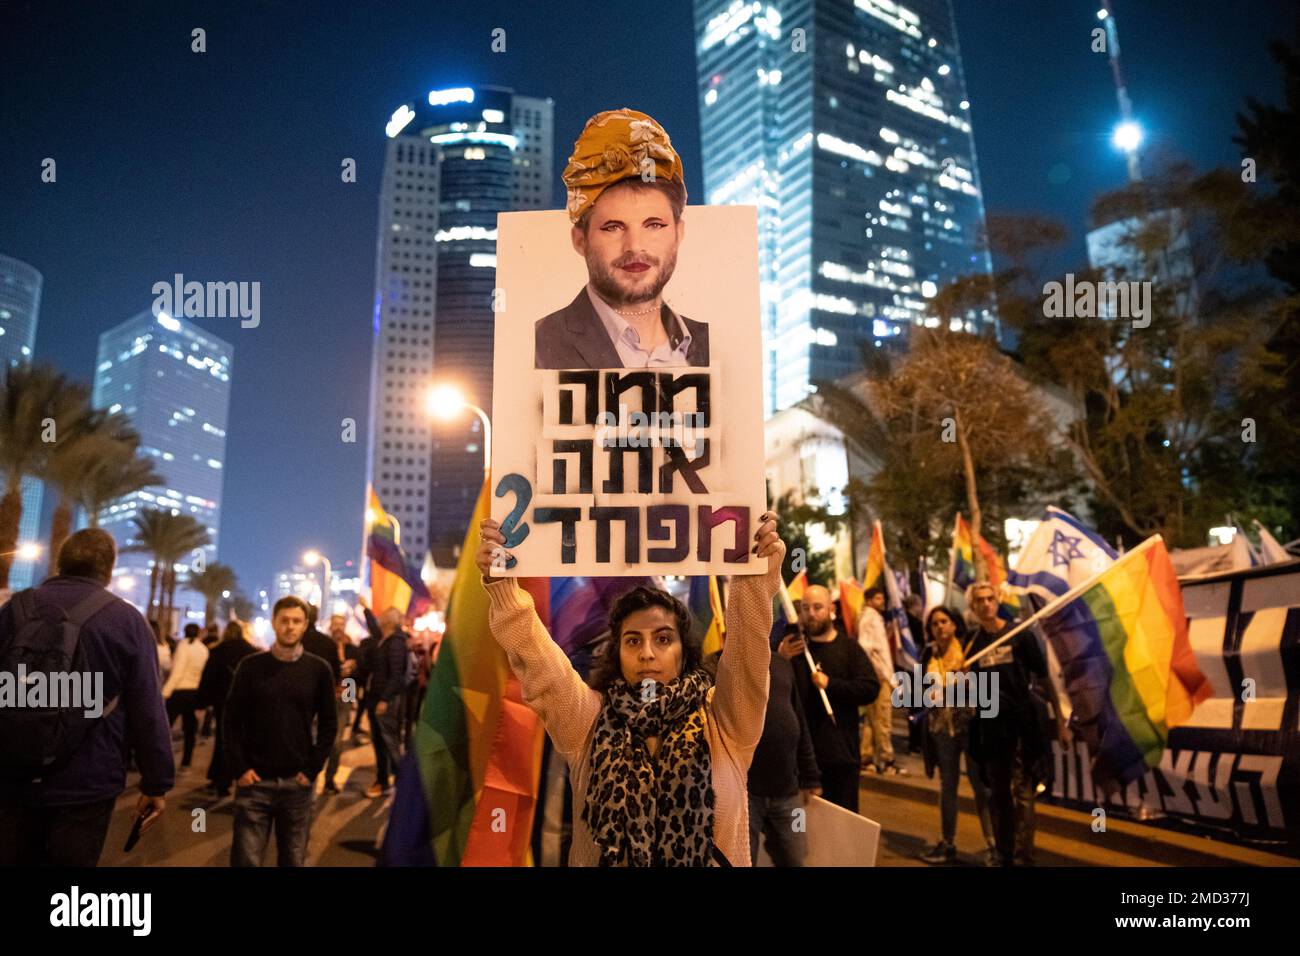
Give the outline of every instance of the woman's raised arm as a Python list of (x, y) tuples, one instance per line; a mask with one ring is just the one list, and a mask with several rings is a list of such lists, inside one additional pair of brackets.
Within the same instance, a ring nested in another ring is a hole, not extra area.
[(505, 543), (496, 522), (486, 518), (481, 527), (482, 540), (476, 559), (489, 600), (489, 626), (494, 639), (506, 651), (510, 666), (519, 680), (524, 703), (538, 714), (556, 747), (571, 765), (579, 758), (601, 708), (601, 695), (585, 683), (543, 625), (537, 614), (532, 598), (513, 578), (490, 578), (488, 574), (494, 555)]

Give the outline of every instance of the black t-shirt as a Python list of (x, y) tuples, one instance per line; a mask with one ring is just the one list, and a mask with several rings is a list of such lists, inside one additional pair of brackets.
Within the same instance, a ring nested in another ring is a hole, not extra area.
[[(999, 717), (1023, 716), (1030, 705), (1030, 688), (1031, 674), (1045, 681), (1048, 674), (1044, 653), (1031, 629), (1027, 628), (974, 663), (973, 668), (978, 672), (998, 674)], [(982, 628), (976, 634), (966, 655), (969, 659), (990, 645), (1010, 629), (1011, 625), (1005, 624), (992, 634)]]
[(860, 733), (858, 707), (872, 703), (883, 690), (866, 653), (836, 624), (836, 640), (825, 642), (809, 639), (807, 645), (814, 661), (828, 676), (827, 696), (835, 716), (833, 723), (826, 713), (820, 693), (813, 684), (806, 660), (801, 653), (792, 661), (819, 767), (857, 765), (859, 759)]

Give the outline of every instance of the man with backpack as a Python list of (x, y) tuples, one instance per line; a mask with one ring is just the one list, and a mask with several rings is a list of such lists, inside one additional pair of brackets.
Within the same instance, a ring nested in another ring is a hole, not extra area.
[[(117, 553), (112, 536), (100, 529), (84, 529), (68, 537), (58, 553), (58, 573), (36, 588), (17, 593), (0, 611), (0, 865), (96, 866), (99, 860), (117, 798), (125, 790), (128, 755), (133, 750), (140, 773), (140, 793), (135, 812), (147, 830), (165, 809), (165, 793), (173, 787), (175, 773), (169, 727), (159, 687), (154, 636), (145, 620), (133, 607), (107, 590)], [(25, 674), (28, 687), (34, 687), (39, 673), (48, 687), (72, 685), (58, 675), (92, 675), (103, 687), (100, 701), (44, 700), (45, 706), (24, 706), (4, 693), (4, 685)]]

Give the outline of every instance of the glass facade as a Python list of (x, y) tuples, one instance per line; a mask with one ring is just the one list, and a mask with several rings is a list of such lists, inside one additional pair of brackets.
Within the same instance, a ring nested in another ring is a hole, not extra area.
[[(121, 550), (135, 538), (133, 518), (144, 510), (155, 508), (192, 516), (208, 528), (212, 543), (203, 551), (205, 564), (216, 560), (233, 352), (231, 345), (186, 321), (145, 311), (100, 335), (93, 393), (94, 407), (124, 413), (141, 436), (141, 453), (153, 457), (155, 470), (165, 479), (165, 484), (136, 492), (107, 506), (99, 517), (101, 526), (113, 534)], [(123, 551), (114, 572), (115, 590), (141, 608), (146, 604), (151, 561), (149, 556)], [(177, 607), (201, 618), (205, 599), (181, 589), (177, 593)], [(197, 556), (190, 556), (177, 566), (181, 578)]]
[(423, 401), (432, 382), (457, 385), (467, 399), (491, 414), (497, 214), (508, 210), (549, 208), (552, 192), (553, 102), (517, 95), (505, 88), (479, 87), (431, 91), (426, 100), (405, 104), (393, 115), (381, 200), (371, 410), (369, 478), (386, 510), (400, 521), (402, 547), (417, 560), (428, 550), (443, 568), (455, 561), (483, 478), (484, 440), (477, 416), (467, 413), (451, 423), (431, 421)]
[[(949, 0), (802, 0), (766, 2), (695, 0), (695, 19), (706, 202), (758, 206), (766, 414), (770, 415), (805, 398), (817, 379), (835, 379), (861, 370), (861, 347), (905, 347), (911, 325), (937, 323), (925, 301), (955, 277), (992, 269), (981, 239), (984, 218), (960, 54)], [(985, 309), (964, 324), (971, 331), (997, 330), (993, 314)]]
[[(33, 267), (19, 260), (0, 254), (0, 365), (4, 370), (31, 362), (33, 355), (43, 281), (41, 273)], [(44, 483), (30, 476), (21, 481), (22, 513), (19, 528), (19, 543), (39, 542)], [(49, 562), (49, 556), (43, 552), (35, 561), (15, 560), (11, 567), (9, 587), (15, 591), (28, 587), (42, 579)]]

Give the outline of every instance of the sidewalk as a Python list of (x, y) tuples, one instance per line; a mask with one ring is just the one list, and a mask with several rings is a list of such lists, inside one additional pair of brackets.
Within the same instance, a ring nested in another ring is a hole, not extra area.
[[(1113, 813), (1107, 815), (1105, 832), (1093, 832), (1093, 815), (1054, 804), (1040, 797), (1036, 804), (1036, 862), (1040, 865), (1177, 866), (1190, 867), (1223, 866), (1295, 867), (1300, 864), (1295, 858), (1180, 830), (1123, 819)], [(883, 839), (880, 865), (913, 865), (921, 862), (915, 859), (939, 838), (939, 779), (925, 777), (922, 755), (907, 755), (907, 738), (894, 734), (897, 763), (908, 770), (908, 776), (882, 776), (872, 773), (862, 773), (860, 810), (863, 815), (878, 820), (889, 832)], [(958, 844), (963, 862), (976, 864), (983, 839), (975, 814), (974, 797), (964, 771), (959, 786)], [(890, 821), (872, 815), (891, 816), (896, 801), (904, 801), (910, 809), (902, 823), (895, 813)], [(886, 845), (897, 858), (886, 860)]]

